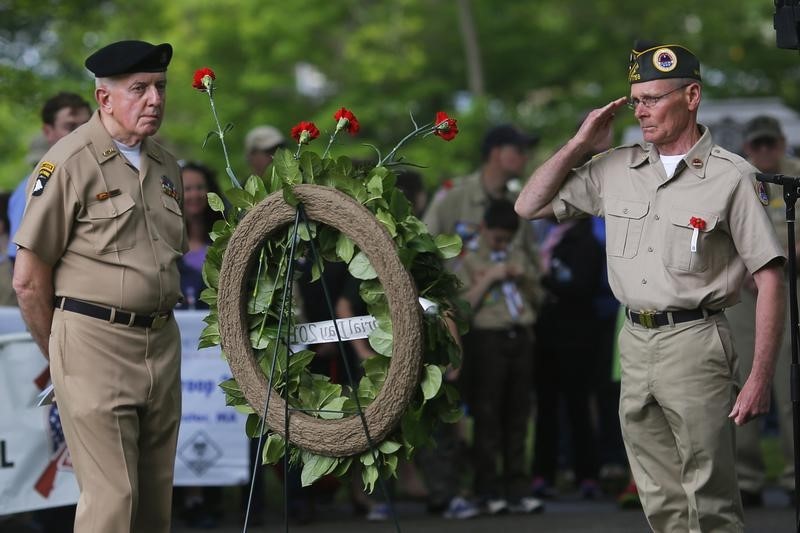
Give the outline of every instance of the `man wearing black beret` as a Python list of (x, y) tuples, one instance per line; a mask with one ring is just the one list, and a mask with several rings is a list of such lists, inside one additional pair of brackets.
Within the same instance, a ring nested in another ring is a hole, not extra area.
[(166, 93), (166, 70), (173, 52), (169, 44), (153, 45), (142, 41), (122, 41), (108, 45), (91, 55), (84, 64), (96, 77), (95, 99), (100, 107), (90, 121), (59, 141), (48, 151), (29, 180), (27, 209), (14, 241), (19, 247), (13, 282), (24, 319), (43, 354), (50, 360), (51, 373), (67, 446), (80, 489), (74, 532), (80, 533), (168, 532), (170, 528), (172, 481), (180, 413), (180, 337), (172, 310), (181, 298), (177, 261), (188, 248), (182, 212), (182, 184), (176, 159), (152, 139), (163, 121)]
[[(696, 121), (702, 90), (699, 60), (683, 45), (638, 42), (631, 53), (628, 71), (630, 98), (619, 98), (591, 112), (574, 137), (532, 175), (517, 201), (517, 212), (529, 218), (555, 215), (561, 220), (588, 214), (606, 217), (609, 283), (617, 299), (625, 306), (626, 319), (618, 339), (622, 377), (619, 414), (628, 457), (644, 510), (652, 529), (659, 532), (744, 531), (744, 522), (734, 463), (734, 424), (741, 425), (768, 411), (776, 354), (780, 343), (784, 309), (783, 266), (786, 257), (753, 185), (756, 169), (740, 157), (714, 144), (708, 129)], [(740, 390), (737, 385), (738, 363), (727, 318), (722, 310), (737, 303), (745, 272), (751, 272), (758, 292), (753, 368)], [(613, 117), (627, 103), (639, 122), (644, 141), (607, 151), (575, 169), (586, 154), (602, 152), (611, 146)]]

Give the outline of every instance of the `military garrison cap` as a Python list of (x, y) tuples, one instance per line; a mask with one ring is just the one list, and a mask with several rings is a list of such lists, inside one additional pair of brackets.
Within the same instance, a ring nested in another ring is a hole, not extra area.
[(85, 66), (98, 78), (115, 76), (138, 72), (165, 72), (173, 54), (172, 46), (167, 43), (155, 45), (143, 41), (133, 40), (126, 40), (110, 44), (96, 51), (86, 59)]
[(659, 44), (653, 41), (644, 41), (640, 40), (635, 43), (630, 56), (628, 79), (630, 84), (645, 82), (659, 79), (682, 78), (691, 78), (701, 81), (699, 61), (693, 53), (683, 46), (674, 44)]

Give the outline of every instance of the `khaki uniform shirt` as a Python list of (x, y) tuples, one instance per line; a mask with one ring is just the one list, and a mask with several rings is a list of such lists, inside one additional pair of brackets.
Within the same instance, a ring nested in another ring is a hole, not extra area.
[[(700, 126), (702, 136), (679, 164), (672, 178), (667, 178), (656, 147), (648, 143), (623, 146), (600, 155), (570, 173), (552, 203), (556, 217), (563, 219), (587, 213), (605, 217), (606, 221), (609, 282), (617, 300), (635, 310), (723, 309), (736, 303), (745, 271), (755, 272), (773, 259), (786, 257), (753, 185), (754, 168), (743, 159), (714, 144), (707, 128)], [(693, 232), (691, 217), (703, 218), (706, 227), (699, 232), (696, 253), (690, 249)]]
[[(484, 295), (478, 307), (473, 310), (472, 325), (479, 329), (502, 330), (510, 329), (515, 326), (529, 326), (534, 324), (536, 314), (532, 304), (536, 299), (538, 290), (537, 281), (537, 274), (532, 264), (520, 250), (511, 249), (505, 262), (515, 265), (523, 274), (516, 279), (516, 285), (522, 297), (523, 306), (522, 311), (515, 321), (512, 317), (507, 305), (502, 288), (502, 282), (498, 282), (492, 285)], [(463, 291), (468, 290), (473, 284), (476, 277), (496, 264), (491, 260), (489, 248), (484, 244), (483, 240), (478, 238), (479, 250), (467, 252), (457, 269), (456, 273), (464, 285)]]
[(174, 157), (149, 137), (142, 141), (139, 172), (120, 153), (103, 125), (98, 111), (90, 121), (59, 141), (46, 154), (29, 181), (27, 208), (14, 241), (20, 246), (29, 249), (47, 264), (53, 266), (55, 295), (69, 297), (138, 313), (151, 313), (171, 310), (181, 298), (177, 260), (189, 249), (182, 212), (182, 184), (179, 168)]
[[(478, 250), (478, 231), (491, 199), (486, 193), (481, 182), (481, 173), (478, 171), (459, 180), (454, 187), (433, 201), (426, 212), (423, 220), (432, 235), (445, 234), (456, 234), (461, 237), (463, 244), (462, 255), (468, 251)], [(535, 279), (534, 286), (538, 287), (538, 279), (540, 271), (538, 253), (535, 246), (535, 238), (532, 226), (527, 220), (522, 220), (512, 243), (512, 248), (522, 251), (534, 274)], [(533, 306), (538, 307), (543, 297), (542, 291), (537, 289), (532, 292)], [(516, 199), (516, 195), (508, 190), (505, 197), (513, 203)], [(458, 269), (457, 260), (449, 265), (454, 270)]]
[[(425, 213), (424, 222), (432, 235), (445, 234), (458, 234), (462, 239), (465, 249), (476, 250), (478, 231), (491, 198), (486, 194), (480, 179), (481, 175), (479, 171), (460, 179), (455, 186), (433, 202)], [(530, 224), (523, 220), (514, 240), (516, 246), (528, 251), (532, 258), (536, 257), (533, 247), (535, 242)], [(507, 190), (506, 197), (511, 202), (516, 201), (516, 195)]]

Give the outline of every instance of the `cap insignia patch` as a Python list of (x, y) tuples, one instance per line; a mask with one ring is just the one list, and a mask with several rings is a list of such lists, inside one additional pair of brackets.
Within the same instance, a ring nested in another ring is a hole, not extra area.
[(659, 48), (653, 55), (653, 64), (658, 71), (665, 72), (669, 72), (673, 70), (677, 67), (677, 58), (675, 53), (670, 48)]
[(39, 167), (36, 179), (32, 192), (32, 196), (40, 196), (52, 174), (55, 169), (55, 165), (44, 160)]

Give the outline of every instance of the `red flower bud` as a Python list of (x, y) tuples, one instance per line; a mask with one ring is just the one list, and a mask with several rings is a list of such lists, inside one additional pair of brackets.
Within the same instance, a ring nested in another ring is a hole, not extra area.
[(215, 74), (212, 69), (204, 66), (203, 68), (196, 70), (194, 74), (192, 87), (201, 91), (205, 92), (210, 90), (213, 82), (215, 79)]
[(291, 129), (291, 135), (298, 144), (305, 144), (318, 137), (320, 133), (314, 123), (312, 122), (301, 121)]
[(336, 130), (337, 132), (344, 129), (352, 135), (356, 135), (360, 128), (360, 124), (354, 114), (349, 110), (343, 107), (335, 113), (333, 117), (337, 122)]
[(453, 140), (458, 132), (457, 123), (456, 119), (450, 118), (444, 111), (438, 111), (434, 123), (434, 129), (433, 133), (438, 136), (447, 141)]

